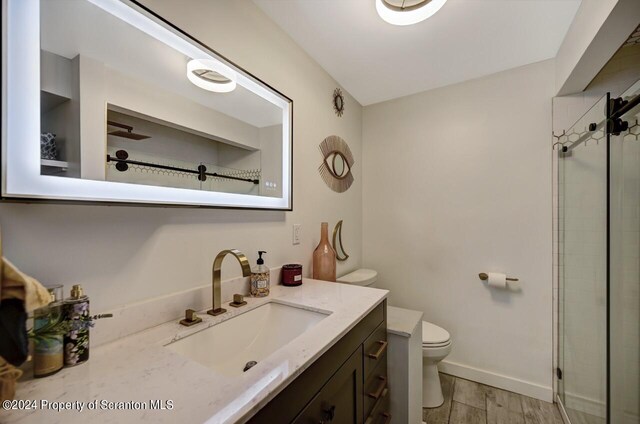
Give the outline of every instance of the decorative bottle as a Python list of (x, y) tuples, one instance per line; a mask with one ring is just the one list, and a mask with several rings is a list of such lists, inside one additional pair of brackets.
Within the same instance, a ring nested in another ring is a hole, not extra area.
[(89, 359), (89, 328), (91, 324), (89, 313), (89, 300), (88, 296), (84, 295), (81, 285), (73, 285), (70, 297), (66, 300), (64, 305), (66, 318), (69, 323), (69, 328), (64, 337), (64, 363), (65, 367), (75, 366), (85, 362)]
[(31, 337), (34, 339), (34, 363), (33, 370), (35, 378), (45, 377), (54, 374), (63, 368), (63, 338), (64, 318), (62, 296), (63, 298), (63, 285), (46, 287), (51, 295), (51, 303), (34, 311), (34, 323)]
[(328, 222), (321, 222), (321, 239), (313, 254), (313, 279), (314, 279), (336, 282), (336, 253), (329, 242), (328, 233)]

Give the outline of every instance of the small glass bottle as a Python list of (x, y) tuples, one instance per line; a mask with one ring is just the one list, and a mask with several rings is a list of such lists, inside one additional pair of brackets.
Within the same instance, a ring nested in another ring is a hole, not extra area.
[(63, 333), (59, 330), (58, 326), (64, 322), (63, 303), (61, 300), (63, 296), (63, 285), (52, 286), (47, 287), (52, 299), (51, 303), (34, 311), (33, 334), (34, 345), (33, 366), (34, 377), (39, 378), (48, 376), (56, 373), (62, 369), (64, 353), (63, 348)]
[(328, 222), (321, 222), (321, 239), (313, 254), (313, 269), (312, 271), (313, 279), (336, 282), (336, 252), (332, 247), (328, 237)]
[(267, 253), (266, 251), (258, 251), (259, 257), (257, 261), (257, 266), (252, 269), (251, 279), (250, 286), (250, 292), (251, 296), (256, 297), (264, 297), (269, 295), (270, 289), (270, 272), (268, 267), (264, 265), (264, 261), (262, 258), (262, 254)]
[(65, 312), (65, 316), (69, 323), (69, 330), (64, 337), (64, 363), (65, 367), (71, 367), (86, 362), (89, 358), (89, 326), (90, 322), (89, 311), (89, 300), (88, 296), (83, 294), (83, 288), (79, 285), (73, 285), (70, 296), (65, 302), (64, 308)]

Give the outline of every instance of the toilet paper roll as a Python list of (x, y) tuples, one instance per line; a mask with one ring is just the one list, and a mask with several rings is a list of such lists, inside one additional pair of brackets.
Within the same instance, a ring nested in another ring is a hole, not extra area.
[(500, 288), (507, 288), (506, 274), (500, 273), (490, 273), (492, 272), (488, 273), (488, 279), (487, 281), (489, 286)]

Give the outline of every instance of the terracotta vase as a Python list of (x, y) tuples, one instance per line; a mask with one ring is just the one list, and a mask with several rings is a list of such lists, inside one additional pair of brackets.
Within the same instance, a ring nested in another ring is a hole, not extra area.
[(336, 253), (329, 242), (328, 233), (328, 223), (324, 221), (321, 225), (321, 239), (313, 254), (313, 279), (314, 279), (336, 282)]

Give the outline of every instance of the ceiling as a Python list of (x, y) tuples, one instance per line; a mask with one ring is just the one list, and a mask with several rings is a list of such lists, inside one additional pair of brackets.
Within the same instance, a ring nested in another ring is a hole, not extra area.
[(555, 57), (562, 41), (580, 4), (580, 0), (450, 0), (432, 17), (418, 24), (403, 27), (387, 24), (377, 14), (373, 0), (253, 0), (257, 5), (282, 28), (363, 106), (471, 79)]

